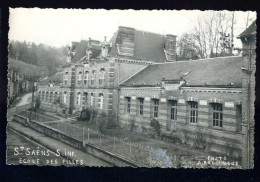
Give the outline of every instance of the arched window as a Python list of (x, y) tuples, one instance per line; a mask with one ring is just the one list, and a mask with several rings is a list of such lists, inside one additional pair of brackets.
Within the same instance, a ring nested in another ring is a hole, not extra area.
[(88, 93), (86, 92), (84, 92), (82, 98), (82, 104), (84, 107), (85, 109), (87, 107), (88, 101)]
[(104, 98), (103, 93), (101, 93), (99, 94), (98, 103), (98, 107), (99, 109), (103, 109), (103, 102)]
[(80, 85), (82, 82), (82, 78), (83, 76), (82, 71), (79, 71), (78, 74), (78, 84)]
[(103, 68), (101, 68), (99, 74), (99, 84), (103, 84), (105, 79), (105, 69)]
[(95, 78), (96, 74), (95, 70), (92, 71), (91, 84), (94, 84), (95, 82)]
[(65, 91), (63, 95), (63, 103), (66, 104), (67, 102), (67, 92)]
[(64, 79), (64, 84), (67, 85), (69, 77), (69, 73), (67, 72), (65, 72)]
[(81, 93), (79, 92), (78, 91), (77, 96), (76, 104), (79, 106), (81, 102)]
[(84, 78), (84, 85), (87, 85), (89, 81), (89, 71), (85, 71)]
[(94, 102), (95, 96), (94, 98), (94, 93), (91, 93), (90, 103), (90, 107), (91, 105), (93, 108), (94, 104)]

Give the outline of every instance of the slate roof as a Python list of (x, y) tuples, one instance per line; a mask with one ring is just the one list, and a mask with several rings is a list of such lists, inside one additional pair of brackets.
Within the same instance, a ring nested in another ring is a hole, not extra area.
[(10, 58), (8, 60), (8, 67), (9, 71), (11, 69), (18, 72), (26, 77), (36, 77), (45, 76), (47, 72), (47, 69), (44, 67), (42, 67), (30, 64), (20, 61)]
[[(75, 54), (73, 58), (72, 57), (72, 62), (75, 62), (80, 60), (86, 55), (86, 51), (88, 46), (88, 41), (84, 40), (81, 40), (77, 45), (73, 51), (74, 53), (75, 51)], [(92, 54), (91, 58), (95, 58), (99, 55), (101, 51), (101, 47), (100, 46), (92, 45)], [(98, 41), (92, 40), (96, 42)]]
[(199, 86), (203, 85), (210, 86), (227, 86), (233, 83), (232, 87), (241, 87), (242, 85), (241, 71), (242, 61), (242, 57), (231, 56), (233, 57), (214, 58), (186, 61), (180, 61), (169, 63), (160, 64), (156, 64), (150, 65), (120, 85), (125, 86), (129, 86), (133, 87), (133, 82), (135, 86), (144, 86), (143, 83), (147, 86), (155, 86), (162, 81), (163, 77), (166, 80), (180, 80), (182, 75), (188, 86)]
[[(138, 30), (134, 30), (134, 54), (133, 58), (135, 59), (139, 59), (149, 61), (154, 61), (158, 63), (164, 62), (166, 61), (166, 57), (163, 49), (166, 39), (166, 37), (162, 35), (154, 33), (143, 31)], [(118, 54), (117, 48), (116, 46), (118, 42), (119, 44), (118, 35), (118, 31), (114, 33), (114, 34), (109, 42), (110, 43), (112, 43), (112, 47), (110, 50), (109, 55), (112, 56), (117, 56)], [(119, 57), (123, 57), (125, 56), (121, 56)]]
[(256, 20), (254, 20), (251, 25), (238, 36), (238, 38), (248, 37), (249, 36), (256, 35)]

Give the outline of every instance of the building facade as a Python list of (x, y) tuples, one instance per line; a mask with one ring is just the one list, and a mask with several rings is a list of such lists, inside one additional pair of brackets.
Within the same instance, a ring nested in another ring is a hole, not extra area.
[(62, 69), (62, 82), (60, 86), (52, 87), (42, 85), (38, 90), (43, 101), (54, 102), (57, 97), (68, 114), (72, 114), (85, 108), (94, 108), (102, 112), (116, 114), (118, 125), (128, 128), (133, 124), (136, 132), (151, 132), (151, 120), (159, 121), (161, 135), (172, 138), (178, 138), (179, 142), (238, 158), (242, 158), (243, 166), (252, 167), (252, 142), (254, 118), (253, 114), (254, 89), (255, 55), (251, 51), (255, 49), (255, 36), (254, 32), (256, 28), (255, 22), (250, 26), (251, 32), (247, 30), (240, 36), (244, 49), (250, 50), (250, 55), (243, 52), (243, 56), (235, 56), (185, 61), (176, 61), (176, 35), (162, 35), (141, 31), (127, 27), (119, 27), (110, 40), (105, 39), (101, 42), (89, 39), (88, 41), (74, 42), (69, 50), (67, 63)]

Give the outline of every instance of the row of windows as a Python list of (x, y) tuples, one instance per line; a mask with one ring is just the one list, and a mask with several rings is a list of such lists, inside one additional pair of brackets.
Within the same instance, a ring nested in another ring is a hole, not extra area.
[[(93, 107), (94, 105), (95, 97), (94, 93), (91, 93), (90, 96), (90, 103), (88, 106), (88, 93), (86, 92), (84, 92), (82, 96), (80, 92), (78, 92), (76, 99), (76, 105), (78, 106), (82, 106), (86, 107), (89, 106)], [(98, 98), (98, 107), (99, 109), (103, 109), (104, 98), (104, 94), (103, 93), (99, 93)], [(63, 97), (63, 103), (66, 104), (67, 104), (67, 92), (64, 92)]]
[[(77, 77), (77, 81), (80, 86), (83, 82), (84, 85), (88, 85), (89, 83), (89, 78), (90, 76), (88, 71), (85, 71), (85, 74), (83, 75), (82, 71), (79, 71)], [(99, 73), (99, 84), (103, 84), (105, 81), (105, 70), (106, 69), (102, 68)], [(95, 84), (96, 74), (94, 69), (92, 72), (91, 79), (90, 83), (93, 84)], [(65, 85), (68, 84), (69, 76), (68, 72), (65, 73), (64, 81)]]
[[(218, 103), (213, 103), (211, 104), (212, 110), (212, 125), (218, 127), (223, 127), (223, 108), (222, 104)], [(192, 123), (197, 123), (198, 121), (198, 103), (193, 101), (188, 101), (188, 112), (189, 122)], [(177, 120), (177, 101), (173, 100), (169, 100), (168, 103), (168, 114), (170, 119), (173, 120)], [(159, 99), (152, 99), (151, 112), (151, 116), (157, 118), (158, 118), (159, 114)], [(138, 98), (137, 101), (137, 115), (143, 115), (144, 113), (144, 98)], [(131, 97), (125, 97), (125, 112), (130, 114), (131, 110)], [(241, 106), (240, 106), (236, 109), (238, 109), (239, 120), (241, 120)]]

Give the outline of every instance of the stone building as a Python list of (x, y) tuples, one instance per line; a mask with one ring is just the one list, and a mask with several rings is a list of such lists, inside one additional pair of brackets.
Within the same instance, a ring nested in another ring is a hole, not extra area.
[(62, 71), (63, 76), (61, 86), (53, 87), (40, 86), (39, 90), (42, 100), (53, 101), (56, 94), (61, 98), (61, 102), (69, 114), (91, 107), (107, 113), (111, 112), (116, 115), (118, 124), (122, 127), (129, 127), (133, 124), (138, 132), (149, 132), (151, 120), (156, 119), (160, 125), (161, 135), (168, 137), (177, 138), (184, 143), (231, 156), (243, 159), (243, 166), (252, 167), (252, 151), (249, 155), (249, 149), (252, 145), (253, 133), (254, 90), (255, 54), (250, 51), (255, 49), (255, 36), (256, 28), (255, 22), (239, 36), (243, 44), (243, 56), (224, 57), (185, 61), (176, 61), (176, 35), (163, 35), (142, 31), (127, 27), (119, 27), (110, 40), (98, 41), (90, 39), (88, 41), (74, 42), (69, 50), (67, 64), (63, 66)]

